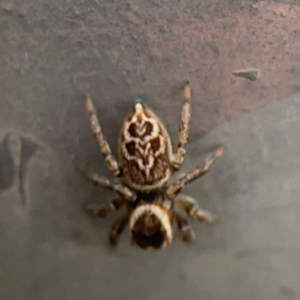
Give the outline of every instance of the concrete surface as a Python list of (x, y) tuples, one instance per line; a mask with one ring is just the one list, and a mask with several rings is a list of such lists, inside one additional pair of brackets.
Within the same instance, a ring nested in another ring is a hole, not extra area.
[[(81, 204), (87, 200), (106, 202), (112, 195), (95, 188), (75, 174), (71, 157), (59, 151), (53, 151), (49, 146), (33, 152), (34, 147), (24, 146), (16, 132), (9, 137), (10, 144), (2, 134), (1, 158), (1, 167), (12, 176), (11, 157), (20, 158), (24, 147), (29, 161), (25, 179), (26, 200), (19, 193), (19, 181), (16, 176), (15, 183), (10, 186), (12, 180), (1, 173), (2, 190), (1, 197), (1, 246), (0, 250), (1, 270), (0, 299), (163, 299), (299, 299), (300, 255), (299, 221), (300, 215), (299, 197), (300, 189), (300, 144), (299, 133), (300, 95), (246, 115), (235, 121), (227, 123), (211, 133), (189, 145), (187, 158), (183, 170), (191, 169), (196, 161), (200, 162), (211, 147), (221, 143), (226, 147), (226, 155), (217, 162), (209, 173), (196, 183), (191, 184), (187, 191), (198, 199), (201, 205), (220, 216), (221, 222), (213, 227), (208, 227), (201, 224), (193, 224), (198, 240), (194, 246), (186, 247), (178, 237), (171, 246), (162, 252), (143, 252), (129, 246), (129, 236), (127, 231), (121, 238), (119, 247), (114, 251), (110, 250), (106, 241), (108, 230), (115, 216), (99, 221), (92, 220), (81, 211)], [(97, 149), (92, 137), (88, 131), (88, 124), (83, 124), (92, 149)], [(93, 167), (106, 175), (102, 162)]]
[[(299, 135), (300, 95), (281, 100), (299, 91), (299, 44), (300, 12), (297, 2), (225, 1), (166, 1), (106, 1), (53, 1), (46, 3), (25, 0), (0, 2), (0, 296), (0, 300), (71, 299), (226, 299), (300, 299), (300, 229), (299, 217), (300, 145)], [(115, 216), (94, 222), (80, 208), (86, 200), (106, 202), (113, 195), (90, 185), (74, 172), (74, 165), (82, 165), (103, 175), (109, 175), (92, 137), (82, 100), (85, 93), (93, 95), (108, 139), (116, 151), (116, 137), (123, 119), (135, 96), (141, 93), (164, 120), (172, 136), (176, 137), (181, 100), (177, 89), (180, 81), (190, 78), (193, 88), (193, 111), (190, 143), (183, 170), (188, 170), (203, 159), (212, 146), (223, 143), (227, 152), (202, 179), (190, 185), (185, 191), (198, 198), (201, 206), (219, 215), (222, 221), (213, 227), (193, 224), (198, 239), (194, 246), (186, 247), (178, 237), (170, 247), (162, 252), (143, 252), (130, 246), (128, 232), (122, 236), (119, 247), (114, 251), (109, 250), (106, 240), (108, 231)], [(256, 66), (262, 70), (262, 80), (253, 82), (230, 76), (231, 70)]]

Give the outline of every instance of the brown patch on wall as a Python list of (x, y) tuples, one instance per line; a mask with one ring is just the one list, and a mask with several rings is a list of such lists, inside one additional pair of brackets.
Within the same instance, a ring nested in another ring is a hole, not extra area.
[[(269, 4), (263, 2), (258, 4), (254, 4), (237, 12), (227, 13), (225, 17), (204, 15), (187, 19), (186, 13), (178, 11), (169, 19), (158, 17), (153, 19), (154, 15), (163, 15), (163, 7), (147, 10), (147, 16), (143, 15), (141, 8), (133, 5), (127, 10), (122, 11), (108, 24), (96, 29), (98, 33), (104, 34), (118, 42), (107, 53), (112, 63), (119, 65), (128, 83), (136, 93), (147, 90), (154, 97), (158, 107), (164, 104), (172, 117), (167, 122), (174, 123), (178, 118), (178, 112), (180, 104), (177, 99), (173, 109), (174, 100), (177, 90), (173, 88), (181, 80), (188, 78), (191, 82), (193, 90), (193, 107), (192, 126), (198, 126), (190, 132), (197, 135), (208, 131), (226, 121), (234, 119), (245, 113), (259, 108), (274, 101), (280, 100), (299, 92), (300, 72), (300, 7), (289, 4)], [(259, 68), (262, 78), (254, 82), (233, 76), (231, 71), (245, 68)], [(129, 31), (133, 34), (125, 34), (124, 24)]]

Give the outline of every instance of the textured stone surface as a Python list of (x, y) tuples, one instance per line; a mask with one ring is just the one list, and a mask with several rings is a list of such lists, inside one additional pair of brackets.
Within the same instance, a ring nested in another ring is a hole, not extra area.
[[(17, 133), (12, 134), (9, 139), (11, 156), (15, 157), (17, 171), (23, 147), (29, 161), (25, 179), (25, 201), (18, 191), (18, 180), (9, 188), (2, 190), (1, 197), (0, 299), (122, 299), (126, 297), (134, 299), (158, 299), (179, 298), (198, 299), (199, 295), (204, 299), (298, 299), (300, 293), (298, 281), (300, 275), (299, 254), (300, 241), (299, 237), (300, 149), (299, 129), (300, 95), (243, 116), (239, 120), (227, 123), (201, 139), (190, 144), (183, 170), (190, 169), (204, 158), (209, 149), (221, 143), (226, 146), (226, 153), (202, 179), (190, 185), (185, 191), (198, 199), (201, 206), (219, 214), (221, 222), (213, 227), (193, 223), (198, 240), (193, 247), (186, 247), (177, 236), (171, 247), (161, 252), (143, 252), (130, 246), (128, 231), (122, 236), (119, 247), (112, 252), (107, 245), (106, 237), (111, 223), (116, 216), (97, 221), (92, 220), (81, 211), (81, 204), (88, 199), (105, 203), (112, 195), (93, 187), (75, 174), (71, 156), (45, 146), (37, 148), (27, 140), (25, 148)], [(98, 167), (99, 173), (106, 174), (102, 164)]]
[[(44, 3), (37, 1), (6, 1), (0, 3), (0, 227), (0, 299), (18, 300), (65, 299), (215, 299), (300, 299), (299, 279), (300, 275), (300, 205), (300, 141), (299, 137), (300, 95), (277, 102), (299, 91), (299, 41), (300, 11), (296, 3), (236, 1), (177, 1), (127, 1), (57, 1)], [(220, 215), (220, 223), (212, 227), (193, 223), (198, 242), (192, 247), (187, 247), (177, 238), (171, 247), (162, 252), (146, 253), (129, 246), (128, 231), (121, 237), (119, 248), (111, 252), (106, 241), (108, 231), (115, 216), (94, 222), (81, 211), (82, 202), (93, 199), (103, 203), (113, 195), (92, 186), (74, 173), (74, 165), (82, 165), (103, 175), (109, 175), (89, 129), (88, 119), (83, 108), (83, 94), (93, 94), (106, 133), (114, 151), (120, 125), (135, 96), (142, 93), (154, 109), (163, 117), (172, 136), (176, 138), (181, 99), (177, 89), (180, 81), (190, 78), (194, 90), (191, 141), (183, 170), (188, 170), (203, 159), (210, 148), (221, 143), (226, 146), (226, 153), (202, 179), (190, 185), (185, 191), (198, 199), (201, 206)], [(261, 80), (252, 82), (231, 76), (231, 70), (257, 66), (262, 72)], [(242, 115), (267, 104), (264, 108)], [(205, 135), (212, 128), (216, 129)]]

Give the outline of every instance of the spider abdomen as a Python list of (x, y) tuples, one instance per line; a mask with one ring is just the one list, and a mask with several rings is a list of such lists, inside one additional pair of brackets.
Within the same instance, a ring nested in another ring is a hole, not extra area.
[(119, 155), (124, 176), (129, 185), (133, 187), (134, 189), (143, 191), (155, 189), (161, 187), (169, 178), (171, 174), (171, 166), (172, 148), (170, 139), (166, 130), (161, 122), (155, 114), (151, 111), (142, 107), (143, 106), (139, 103), (135, 105), (134, 110), (130, 113), (125, 121), (120, 135), (119, 144)]

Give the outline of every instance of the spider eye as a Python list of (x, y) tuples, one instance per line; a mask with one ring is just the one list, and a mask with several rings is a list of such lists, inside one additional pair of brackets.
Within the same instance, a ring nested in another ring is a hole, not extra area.
[(172, 238), (172, 228), (168, 213), (158, 206), (154, 205), (141, 205), (132, 215), (130, 223), (132, 242), (141, 248), (144, 249), (150, 248), (157, 249), (164, 247), (170, 243)]
[(136, 244), (143, 249), (150, 248), (154, 248), (156, 249), (161, 248), (165, 240), (165, 234), (161, 231), (157, 231), (150, 235), (145, 234), (142, 232), (133, 232), (133, 238)]

